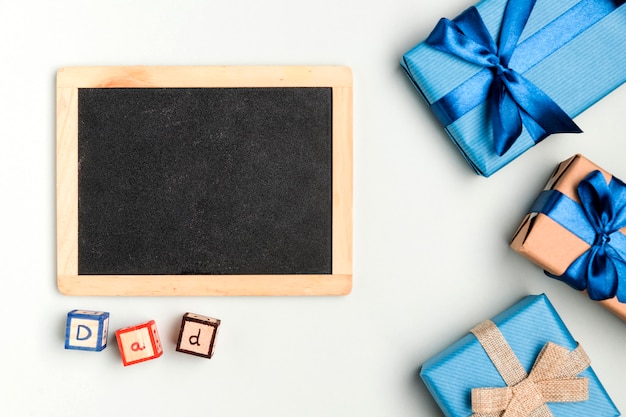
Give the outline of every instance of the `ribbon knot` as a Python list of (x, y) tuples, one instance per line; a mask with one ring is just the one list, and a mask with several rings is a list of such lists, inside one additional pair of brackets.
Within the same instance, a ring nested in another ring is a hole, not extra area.
[[(571, 119), (548, 95), (509, 66), (511, 59), (536, 0), (509, 0), (505, 9), (497, 47), (476, 8), (471, 7), (453, 21), (441, 19), (425, 42), (437, 49), (487, 69), (492, 73), (491, 77), (479, 77), (475, 89), (469, 96), (485, 94), (488, 103), (496, 154), (501, 156), (506, 153), (520, 135), (524, 125), (534, 141), (538, 142), (550, 134), (567, 132), (580, 134), (581, 130)], [(456, 94), (454, 91), (433, 104), (433, 109), (444, 120), (452, 122), (460, 117), (467, 106), (463, 100), (474, 101), (465, 93)]]
[(500, 62), (497, 62), (493, 67), (495, 70), (495, 76), (500, 77), (505, 76), (506, 73), (511, 71), (512, 70), (505, 65)]
[(611, 241), (610, 235), (604, 232), (603, 232), (599, 234), (598, 234), (593, 246), (598, 246), (602, 247), (607, 244)]
[(562, 194), (550, 206), (540, 210), (574, 234), (589, 244), (589, 248), (569, 265), (566, 271), (560, 276), (546, 272), (547, 275), (565, 282), (579, 291), (587, 290), (590, 298), (594, 300), (602, 300), (615, 297), (621, 302), (626, 302), (626, 283), (622, 282), (626, 277), (626, 237), (620, 231), (626, 224), (626, 185), (614, 176), (608, 184), (602, 173), (596, 170), (587, 175), (578, 185), (577, 189), (580, 205)]
[(551, 417), (552, 414), (546, 403), (551, 402), (572, 402), (588, 400), (588, 379), (576, 376), (588, 367), (590, 362), (582, 347), (569, 351), (563, 347), (550, 342), (545, 345), (539, 354), (529, 374), (524, 369), (497, 327), (492, 321), (488, 320), (475, 327), (472, 331), (480, 343), (507, 385), (500, 388), (473, 388), (471, 395), (473, 417)]
[[(516, 407), (522, 409), (525, 414), (529, 415), (534, 410), (546, 403), (541, 391), (536, 383), (529, 378), (527, 378), (511, 388), (512, 394), (512, 398), (514, 398)], [(502, 407), (506, 410), (505, 414), (511, 414), (512, 407), (510, 406), (511, 402), (510, 402)]]

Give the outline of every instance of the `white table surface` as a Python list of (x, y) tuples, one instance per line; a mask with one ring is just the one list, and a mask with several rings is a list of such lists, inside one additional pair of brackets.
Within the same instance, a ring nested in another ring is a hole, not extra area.
[[(466, 0), (426, 1), (421, 0), (296, 2), (283, 0), (171, 1), (0, 0), (0, 189), (2, 193), (0, 287), (0, 415), (13, 416), (155, 416), (180, 415), (247, 416), (442, 416), (418, 375), (420, 364), (481, 322), (529, 294), (546, 293), (577, 340), (584, 346), (600, 379), (618, 407), (626, 411), (626, 323), (562, 283), (546, 277), (541, 270), (509, 249), (508, 241), (556, 163), (580, 152), (617, 176), (626, 178), (626, 87), (617, 90), (575, 119), (585, 134), (552, 136), (488, 179), (474, 175), (400, 70), (400, 55), (427, 36), (440, 17), (453, 17), (472, 4)], [(56, 290), (55, 232), (55, 70), (75, 65), (349, 65), (354, 73), (354, 288), (350, 296), (301, 298), (253, 297), (176, 297), (172, 298), (66, 297)], [(114, 341), (100, 353), (69, 351), (63, 348), (66, 313), (74, 308), (110, 311), (111, 330), (155, 319), (166, 350), (160, 359), (124, 368)], [(181, 317), (186, 310), (223, 320), (215, 356), (209, 361), (173, 351)]]

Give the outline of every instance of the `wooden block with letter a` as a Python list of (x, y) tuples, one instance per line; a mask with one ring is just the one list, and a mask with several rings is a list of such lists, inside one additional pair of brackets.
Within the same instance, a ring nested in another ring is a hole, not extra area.
[(101, 351), (106, 347), (107, 343), (109, 316), (108, 312), (80, 310), (71, 310), (67, 316), (65, 342), (65, 349), (95, 351)]
[(141, 324), (120, 329), (116, 331), (116, 338), (124, 366), (126, 366), (160, 357), (163, 351), (162, 345), (158, 333), (155, 321), (152, 320)]
[(176, 350), (180, 352), (186, 353), (207, 358), (213, 357), (215, 343), (219, 328), (220, 320), (213, 318), (186, 312), (183, 316), (178, 340)]

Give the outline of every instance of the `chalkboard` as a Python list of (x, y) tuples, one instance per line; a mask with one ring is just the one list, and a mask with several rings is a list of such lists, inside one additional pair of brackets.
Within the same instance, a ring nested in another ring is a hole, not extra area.
[(337, 295), (350, 293), (352, 282), (352, 78), (347, 67), (70, 67), (59, 70), (57, 77), (57, 221), (58, 287), (63, 294), (78, 295)]

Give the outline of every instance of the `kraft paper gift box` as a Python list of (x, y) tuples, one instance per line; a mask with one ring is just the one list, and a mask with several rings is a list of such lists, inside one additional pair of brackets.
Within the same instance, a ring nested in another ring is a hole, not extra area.
[[(478, 325), (462, 338), (423, 364), (421, 371), (421, 377), (446, 417), (469, 417), (474, 411), (484, 417), (501, 415), (503, 407), (515, 416), (546, 415), (542, 414), (530, 414), (546, 406), (555, 417), (588, 416), (616, 416), (620, 415), (589, 363), (583, 348), (579, 346), (545, 295), (530, 295), (495, 317)], [(555, 388), (556, 395), (545, 391), (546, 386)], [(542, 394), (524, 397), (528, 391)], [(528, 413), (514, 414), (521, 409), (526, 409)], [(522, 368), (511, 374), (508, 368), (514, 369)], [(507, 345), (509, 349), (502, 349), (502, 344)], [(568, 402), (560, 402), (567, 397)]]
[[(622, 319), (626, 320), (626, 238), (626, 186), (617, 178), (583, 156), (578, 154), (559, 164), (519, 227), (511, 241), (511, 248), (544, 269), (549, 276), (559, 279), (578, 290), (587, 292), (591, 299), (597, 300)], [(582, 186), (592, 194), (581, 202), (580, 190)]]
[[(626, 81), (626, 6), (623, 0), (537, 0), (533, 7), (534, 0), (483, 0), (452, 21), (443, 18), (426, 40), (420, 43), (403, 55), (401, 66), (467, 161), (479, 175), (490, 176), (552, 133), (580, 131), (572, 119)], [(527, 22), (507, 16), (505, 12), (508, 3), (509, 10), (527, 13)], [(508, 23), (503, 30), (503, 19)], [(520, 116), (523, 127), (520, 132)]]

